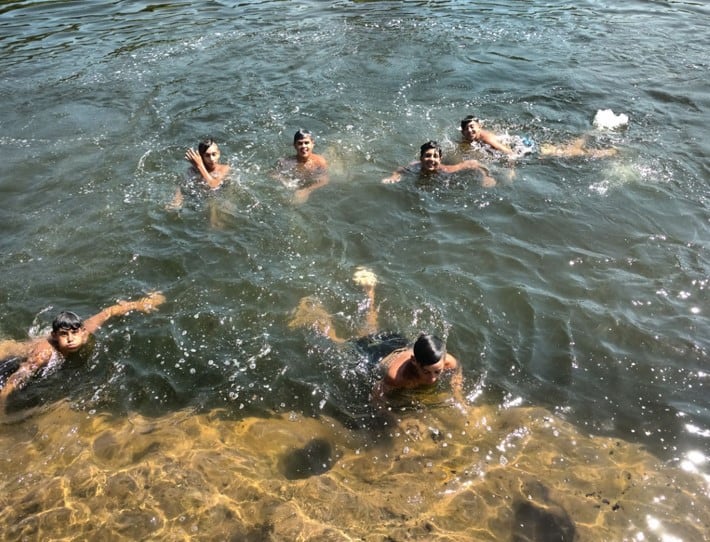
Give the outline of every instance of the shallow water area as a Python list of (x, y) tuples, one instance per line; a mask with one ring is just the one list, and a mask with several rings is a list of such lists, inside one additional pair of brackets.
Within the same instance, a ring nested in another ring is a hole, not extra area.
[[(51, 537), (55, 539), (248, 540), (402, 540), (595, 540), (702, 539), (710, 521), (710, 502), (702, 481), (679, 468), (665, 467), (641, 447), (615, 439), (581, 435), (572, 425), (539, 408), (474, 407), (466, 417), (454, 409), (432, 409), (403, 415), (376, 429), (356, 432), (327, 417), (311, 418), (292, 412), (266, 418), (233, 419), (221, 410), (198, 414), (180, 411), (163, 417), (89, 415), (63, 404), (33, 418), (30, 424), (7, 427), (0, 439), (5, 487), (1, 516), (6, 541)], [(18, 462), (32, 470), (17, 476)]]
[[(93, 349), (83, 362), (54, 367), (11, 396), (0, 424), (2, 525), (7, 539), (409, 540), (710, 540), (707, 512), (710, 472), (708, 188), (707, 81), (708, 6), (695, 2), (582, 2), (346, 1), (85, 2), (20, 0), (0, 4), (0, 145), (3, 155), (0, 183), (1, 342), (43, 335), (57, 312), (66, 308), (87, 317), (117, 301), (160, 289), (168, 300), (157, 312), (112, 318), (97, 334)], [(352, 343), (335, 344), (322, 335), (328, 324), (340, 337), (358, 338), (365, 326), (368, 298), (354, 275), (362, 265), (375, 276), (379, 329), (412, 339), (422, 331), (439, 334), (462, 363), (468, 415), (450, 405), (447, 381), (432, 391), (395, 397), (387, 417), (373, 410), (368, 399), (377, 376)], [(473, 113), (491, 130), (532, 141), (538, 149), (584, 138), (588, 149), (617, 151), (604, 158), (527, 155), (514, 162), (460, 145), (459, 119)], [(301, 203), (273, 177), (278, 158), (291, 155), (293, 132), (309, 128), (330, 164), (330, 182)], [(186, 172), (185, 151), (205, 136), (215, 138), (234, 175), (221, 190), (189, 195), (179, 211), (166, 208)], [(476, 171), (381, 184), (398, 167), (417, 159), (420, 144), (431, 138), (442, 144), (446, 164), (468, 157), (481, 160), (499, 185), (485, 190)], [(610, 131), (592, 125), (597, 110), (628, 114), (629, 125)], [(0, 380), (15, 369), (13, 360), (0, 367)]]

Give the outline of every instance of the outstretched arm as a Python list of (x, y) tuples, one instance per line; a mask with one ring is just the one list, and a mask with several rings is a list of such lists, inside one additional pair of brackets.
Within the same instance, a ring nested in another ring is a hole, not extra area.
[(97, 314), (84, 321), (84, 326), (89, 333), (93, 333), (97, 330), (108, 320), (113, 317), (125, 315), (129, 312), (136, 310), (146, 313), (153, 311), (160, 305), (165, 302), (165, 296), (158, 292), (153, 292), (146, 296), (135, 301), (120, 301), (116, 304), (104, 309)]
[(481, 141), (482, 141), (494, 149), (504, 153), (510, 155), (514, 154), (513, 150), (508, 146), (502, 143), (496, 135), (490, 132), (485, 131), (481, 133), (479, 137)]
[(447, 166), (449, 174), (450, 173), (466, 170), (477, 170), (481, 172), (483, 176), (481, 181), (481, 185), (486, 188), (495, 186), (497, 184), (494, 178), (490, 174), (488, 169), (475, 159), (469, 159), (453, 165)]
[(416, 162), (412, 162), (407, 166), (402, 166), (397, 168), (390, 176), (383, 179), (381, 183), (388, 184), (396, 183), (401, 180), (402, 174), (408, 171), (411, 171), (413, 167), (420, 165), (420, 162), (414, 161)]
[(370, 396), (370, 401), (372, 406), (379, 410), (386, 408), (387, 404), (386, 395), (388, 391), (388, 388), (383, 378), (377, 381), (373, 387)]

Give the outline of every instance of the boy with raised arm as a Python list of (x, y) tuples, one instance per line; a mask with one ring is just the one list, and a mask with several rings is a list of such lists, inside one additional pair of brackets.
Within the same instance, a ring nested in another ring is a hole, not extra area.
[[(215, 190), (220, 187), (230, 171), (230, 166), (219, 162), (221, 152), (216, 142), (212, 139), (206, 139), (199, 142), (197, 151), (190, 147), (185, 154), (185, 159), (192, 165), (188, 168), (187, 175), (187, 182), (195, 184), (208, 190)], [(182, 207), (184, 199), (183, 190), (179, 185), (172, 200), (167, 207), (170, 209), (176, 210)]]

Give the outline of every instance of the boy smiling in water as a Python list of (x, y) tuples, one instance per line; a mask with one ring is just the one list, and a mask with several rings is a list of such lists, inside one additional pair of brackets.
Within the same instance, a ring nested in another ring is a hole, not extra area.
[[(499, 152), (511, 159), (519, 158), (534, 151), (534, 143), (528, 139), (517, 136), (500, 136), (490, 131), (483, 129), (481, 121), (470, 114), (461, 121), (462, 143), (467, 144), (478, 142), (491, 149)], [(587, 137), (578, 137), (570, 142), (559, 146), (546, 143), (541, 144), (538, 151), (539, 157), (549, 157), (568, 158), (581, 157), (600, 158), (612, 156), (618, 152), (615, 148), (595, 149), (586, 148)], [(509, 139), (512, 144), (506, 144), (503, 139)]]
[(494, 133), (483, 129), (480, 120), (470, 115), (461, 121), (461, 131), (463, 139), (465, 143), (470, 143), (477, 141), (484, 143), (493, 149), (501, 152), (507, 155), (511, 155), (515, 152), (509, 146), (504, 144)]
[(154, 310), (165, 301), (165, 297), (156, 291), (136, 301), (121, 301), (103, 310), (84, 321), (72, 311), (61, 311), (52, 323), (52, 332), (48, 337), (26, 341), (16, 341), (10, 340), (0, 342), (0, 358), (6, 359), (16, 357), (24, 359), (17, 370), (8, 377), (4, 386), (0, 391), (0, 413), (4, 412), (7, 399), (12, 393), (24, 387), (35, 374), (55, 360), (60, 361), (80, 351), (94, 333), (110, 318), (123, 315), (135, 310), (147, 313)]
[(491, 187), (496, 185), (496, 181), (488, 174), (488, 170), (481, 165), (477, 160), (469, 159), (456, 164), (451, 165), (443, 164), (442, 159), (443, 155), (440, 145), (435, 141), (430, 140), (420, 147), (420, 160), (411, 163), (407, 166), (403, 166), (394, 171), (389, 177), (385, 178), (382, 182), (387, 184), (400, 182), (403, 173), (408, 172), (418, 173), (426, 175), (432, 175), (440, 173), (449, 174), (469, 170), (477, 170), (482, 172), (483, 176), (480, 184), (484, 187)]
[(295, 188), (294, 203), (304, 203), (313, 191), (324, 186), (329, 182), (327, 161), (323, 156), (314, 153), (315, 139), (311, 132), (307, 130), (300, 129), (294, 134), (293, 145), (296, 152), (295, 156), (280, 159), (277, 165), (277, 171), (274, 176), (289, 188)]

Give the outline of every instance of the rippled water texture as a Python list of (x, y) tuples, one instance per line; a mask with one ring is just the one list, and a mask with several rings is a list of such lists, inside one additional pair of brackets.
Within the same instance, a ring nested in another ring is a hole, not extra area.
[[(169, 300), (157, 312), (115, 318), (98, 333), (90, 359), (40, 376), (11, 398), (0, 428), (0, 517), (4, 539), (126, 540), (710, 540), (710, 403), (708, 399), (708, 156), (708, 6), (699, 2), (597, 2), (338, 1), (126, 2), (0, 1), (0, 184), (1, 340), (41, 335), (61, 308), (88, 316), (116, 301), (160, 289)], [(357, 337), (365, 323), (366, 296), (352, 278), (358, 265), (375, 272), (379, 328), (413, 338), (420, 330), (440, 334), (463, 364), (467, 414), (451, 407), (447, 388), (397, 398), (387, 416), (374, 413), (367, 400), (375, 375), (351, 343), (334, 345), (309, 323), (330, 320), (340, 336)], [(472, 113), (494, 131), (527, 136), (540, 145), (586, 137), (590, 148), (617, 148), (615, 156), (599, 159), (526, 157), (514, 165), (459, 147), (458, 121)], [(278, 158), (289, 155), (294, 131), (309, 128), (330, 164), (330, 182), (301, 205), (270, 175)], [(184, 151), (205, 136), (215, 137), (235, 173), (228, 187), (208, 196), (191, 196), (179, 212), (165, 209), (186, 169)], [(398, 166), (416, 159), (419, 144), (438, 139), (449, 163), (469, 156), (485, 160), (498, 185), (484, 190), (473, 172), (433, 181), (410, 176), (394, 186), (379, 182)], [(630, 116), (628, 128), (606, 132), (591, 126), (595, 111), (608, 108)]]

